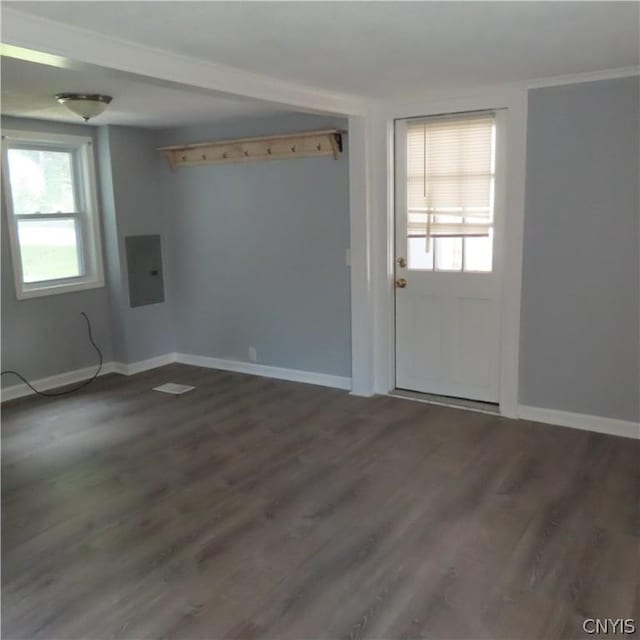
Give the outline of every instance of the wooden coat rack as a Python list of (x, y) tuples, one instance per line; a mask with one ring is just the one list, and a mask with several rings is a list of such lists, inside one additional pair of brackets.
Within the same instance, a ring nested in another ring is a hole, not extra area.
[(261, 160), (332, 155), (336, 160), (343, 151), (343, 137), (345, 130), (332, 129), (291, 134), (248, 138), (183, 145), (162, 147), (157, 150), (163, 152), (171, 168), (203, 165)]

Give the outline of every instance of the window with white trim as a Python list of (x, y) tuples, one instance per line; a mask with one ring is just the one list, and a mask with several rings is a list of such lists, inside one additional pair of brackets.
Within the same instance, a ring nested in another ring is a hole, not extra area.
[(62, 293), (104, 286), (104, 282), (92, 139), (87, 137), (3, 130), (3, 174), (6, 209), (17, 297), (21, 299)]
[(410, 269), (444, 271), (491, 272), (493, 259), (493, 224), (495, 177), (495, 113), (486, 112), (472, 114), (409, 120), (407, 126), (407, 218), (408, 264)]

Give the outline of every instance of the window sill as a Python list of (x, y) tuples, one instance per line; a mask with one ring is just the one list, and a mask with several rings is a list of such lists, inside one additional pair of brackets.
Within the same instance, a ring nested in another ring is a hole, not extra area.
[(104, 287), (104, 279), (87, 280), (66, 284), (55, 283), (49, 286), (39, 284), (35, 286), (25, 288), (21, 290), (17, 289), (16, 293), (18, 300), (22, 300), (53, 295), (58, 295), (80, 291), (100, 288)]

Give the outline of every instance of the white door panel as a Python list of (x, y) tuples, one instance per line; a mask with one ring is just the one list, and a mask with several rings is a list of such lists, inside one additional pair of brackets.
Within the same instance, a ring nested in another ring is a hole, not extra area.
[[(397, 320), (399, 332), (405, 335), (420, 335), (421, 339), (412, 344), (408, 341), (403, 341), (398, 344), (398, 355), (406, 364), (401, 373), (408, 381), (425, 375), (430, 376), (429, 382), (437, 383), (443, 363), (442, 344), (442, 313), (438, 303), (438, 298), (433, 295), (416, 295), (411, 297), (398, 315)], [(428, 360), (435, 365), (425, 372), (423, 363)]]
[(480, 389), (490, 389), (493, 377), (492, 366), (495, 336), (493, 335), (494, 320), (492, 316), (493, 306), (490, 300), (478, 298), (458, 298), (454, 305), (453, 321), (451, 326), (453, 330), (452, 359), (452, 373), (451, 378), (454, 383), (465, 387), (474, 386)]

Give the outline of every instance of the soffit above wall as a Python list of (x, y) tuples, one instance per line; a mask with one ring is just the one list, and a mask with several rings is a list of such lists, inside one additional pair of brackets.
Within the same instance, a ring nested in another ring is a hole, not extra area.
[(122, 72), (83, 65), (72, 65), (68, 69), (4, 56), (0, 59), (2, 76), (2, 115), (60, 121), (81, 124), (81, 120), (56, 101), (54, 95), (63, 91), (101, 93), (113, 96), (114, 100), (104, 113), (89, 123), (95, 125), (110, 124), (149, 127), (173, 127), (234, 118), (271, 116), (283, 112), (282, 108), (265, 102), (242, 98), (232, 99), (215, 95), (211, 92), (142, 77)]

